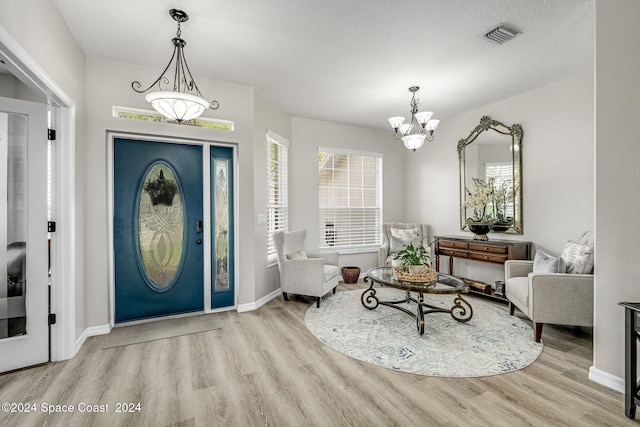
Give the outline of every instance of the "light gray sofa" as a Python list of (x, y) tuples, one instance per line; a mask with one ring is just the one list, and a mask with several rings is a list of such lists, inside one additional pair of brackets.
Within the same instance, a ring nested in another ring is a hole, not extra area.
[[(540, 342), (544, 323), (552, 324), (591, 327), (593, 323), (594, 299), (594, 274), (556, 273), (533, 273), (534, 261), (511, 260), (505, 262), (505, 278), (506, 296), (509, 302), (510, 314), (514, 314), (516, 307), (534, 322), (535, 342)], [(593, 232), (586, 232), (577, 244), (594, 247)]]
[(317, 298), (317, 307), (320, 307), (321, 298), (332, 289), (334, 294), (339, 281), (339, 257), (337, 252), (304, 252), (303, 248), (306, 235), (306, 229), (287, 232), (275, 232), (273, 237), (280, 277), (281, 288), (285, 301), (288, 301), (288, 294), (311, 296)]

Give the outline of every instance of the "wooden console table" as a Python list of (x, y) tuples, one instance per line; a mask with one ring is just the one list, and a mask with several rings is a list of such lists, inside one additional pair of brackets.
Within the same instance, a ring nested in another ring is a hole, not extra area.
[(436, 236), (435, 250), (436, 262), (436, 271), (439, 271), (440, 265), (440, 256), (443, 255), (449, 256), (449, 274), (453, 275), (453, 258), (461, 258), (490, 263), (503, 264), (508, 260), (531, 260), (532, 243), (528, 242), (508, 240), (498, 240), (492, 239), (488, 241), (484, 241), (476, 240), (459, 236)]

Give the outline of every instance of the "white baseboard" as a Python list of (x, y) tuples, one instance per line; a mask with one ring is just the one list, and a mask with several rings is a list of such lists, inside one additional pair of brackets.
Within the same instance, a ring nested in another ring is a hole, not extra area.
[(607, 372), (603, 371), (591, 366), (589, 370), (589, 379), (595, 382), (605, 386), (619, 392), (624, 393), (625, 391), (625, 382), (624, 378), (617, 377)]
[(110, 333), (111, 329), (110, 324), (101, 325), (87, 328), (82, 332), (82, 333), (76, 340), (76, 355), (88, 337), (102, 335)]
[(281, 288), (279, 288), (257, 301), (252, 303), (242, 304), (238, 304), (237, 309), (238, 313), (244, 312), (251, 311), (255, 310), (259, 308), (263, 305), (276, 298), (282, 294)]

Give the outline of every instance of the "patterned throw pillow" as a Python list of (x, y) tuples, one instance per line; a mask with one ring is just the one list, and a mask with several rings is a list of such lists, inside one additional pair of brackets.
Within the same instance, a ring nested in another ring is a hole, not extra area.
[(566, 265), (566, 273), (583, 274), (588, 274), (592, 273), (594, 266), (594, 252), (592, 246), (582, 245), (575, 242), (569, 241), (565, 246), (564, 250), (561, 256)]
[(390, 228), (390, 253), (396, 253), (406, 248), (410, 243), (414, 246), (419, 246), (421, 243), (421, 238), (419, 234), (420, 230), (418, 229), (404, 229)]

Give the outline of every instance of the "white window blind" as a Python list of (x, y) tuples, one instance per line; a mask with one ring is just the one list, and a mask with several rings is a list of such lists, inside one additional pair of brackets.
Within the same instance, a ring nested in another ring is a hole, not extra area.
[(275, 232), (288, 230), (288, 149), (289, 141), (270, 131), (267, 131), (267, 159), (268, 165), (267, 188), (267, 227), (268, 235), (267, 258), (270, 263), (276, 261), (276, 254), (273, 239), (273, 235)]
[[(490, 163), (485, 163), (485, 173), (486, 181), (494, 177), (494, 189), (500, 189), (505, 188), (509, 189), (510, 193), (513, 193), (513, 167), (511, 162), (492, 162)], [(514, 211), (513, 201), (506, 204), (504, 215), (507, 217), (513, 217)]]
[(324, 248), (333, 247), (337, 248), (356, 247), (381, 244), (382, 198), (382, 154), (359, 152), (319, 147), (319, 247)]

